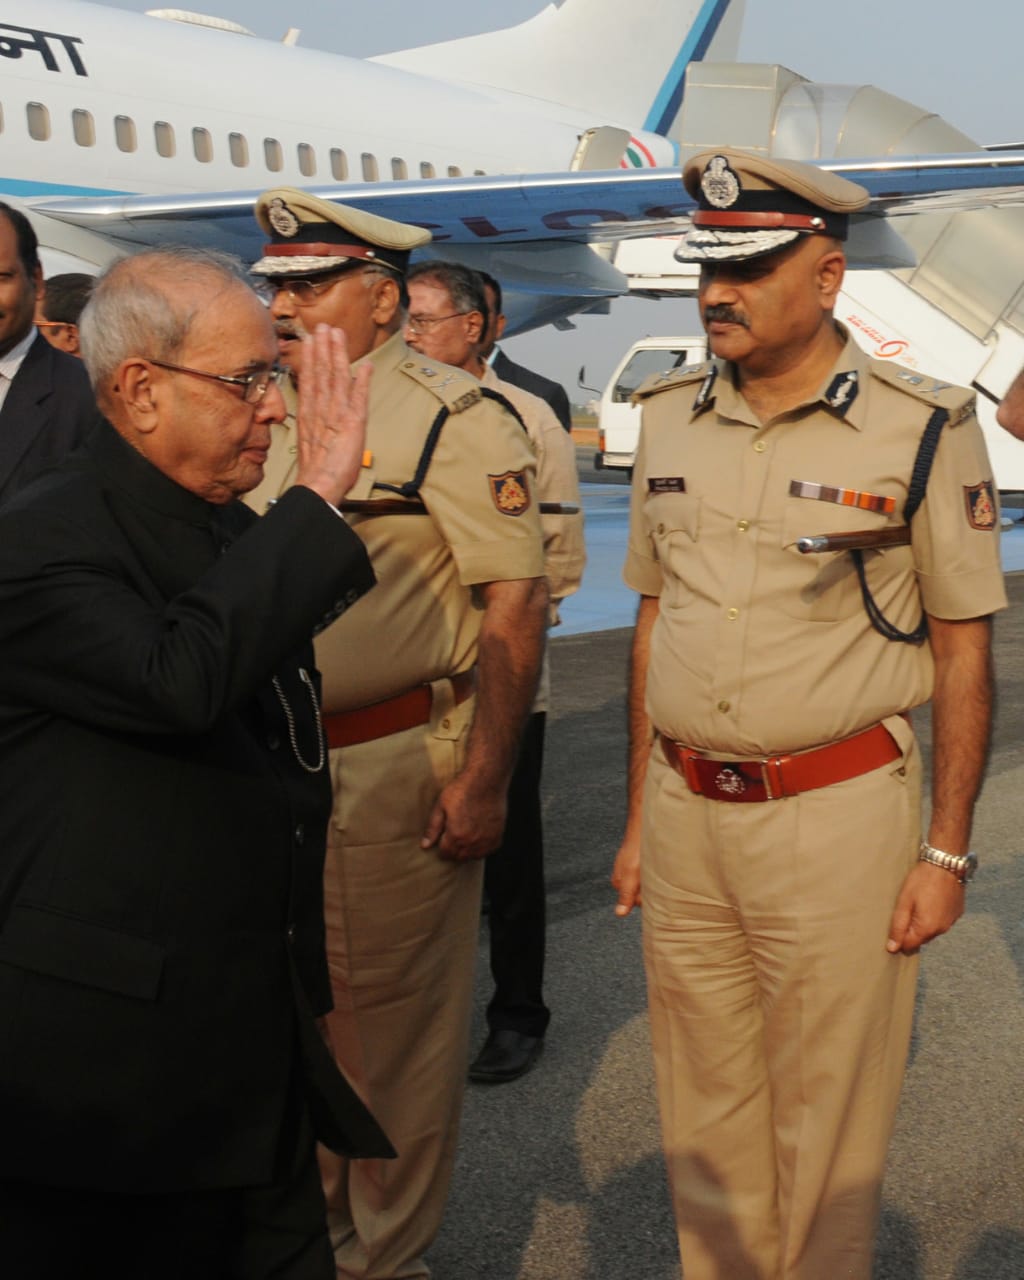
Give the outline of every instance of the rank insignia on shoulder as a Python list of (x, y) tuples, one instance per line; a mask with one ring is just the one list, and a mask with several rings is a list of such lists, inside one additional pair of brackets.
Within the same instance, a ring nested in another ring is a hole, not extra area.
[(830, 407), (837, 409), (848, 409), (855, 401), (859, 392), (859, 375), (855, 369), (837, 374), (826, 389), (823, 398)]
[(985, 481), (973, 486), (963, 486), (967, 518), (970, 527), (982, 531), (990, 531), (996, 527), (996, 508), (991, 481)]
[(500, 513), (511, 516), (519, 516), (529, 509), (531, 502), (527, 477), (523, 471), (514, 472), (510, 471), (497, 475), (489, 474), (488, 479), (494, 504)]

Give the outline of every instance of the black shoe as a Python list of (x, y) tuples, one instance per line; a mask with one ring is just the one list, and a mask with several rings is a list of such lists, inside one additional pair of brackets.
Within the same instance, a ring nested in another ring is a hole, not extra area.
[(513, 1081), (529, 1071), (536, 1061), (543, 1047), (543, 1038), (524, 1034), (510, 1029), (498, 1029), (490, 1031), (484, 1044), (474, 1061), (470, 1064), (468, 1072), (469, 1079), (474, 1082), (495, 1084)]

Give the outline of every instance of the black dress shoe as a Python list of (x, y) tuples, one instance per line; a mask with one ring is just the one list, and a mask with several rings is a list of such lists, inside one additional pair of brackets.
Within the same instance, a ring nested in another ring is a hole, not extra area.
[(470, 1065), (468, 1073), (469, 1079), (474, 1082), (495, 1084), (513, 1081), (527, 1072), (533, 1066), (543, 1047), (543, 1038), (524, 1034), (507, 1028), (490, 1031), (484, 1044), (474, 1061)]

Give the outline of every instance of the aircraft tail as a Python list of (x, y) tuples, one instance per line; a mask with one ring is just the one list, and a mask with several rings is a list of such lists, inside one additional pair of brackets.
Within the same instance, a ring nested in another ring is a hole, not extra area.
[(745, 0), (633, 0), (628, 6), (620, 0), (558, 0), (524, 23), (498, 31), (382, 55), (371, 60), (420, 74), (501, 90), (586, 112), (595, 125), (612, 124), (673, 137), (678, 120), (685, 70), (690, 61), (708, 58), (730, 60), (736, 56)]

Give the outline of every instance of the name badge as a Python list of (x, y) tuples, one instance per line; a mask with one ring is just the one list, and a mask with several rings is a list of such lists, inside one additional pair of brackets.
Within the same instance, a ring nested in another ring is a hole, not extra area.
[(650, 494), (675, 493), (686, 493), (685, 479), (681, 477), (648, 477), (648, 490)]

